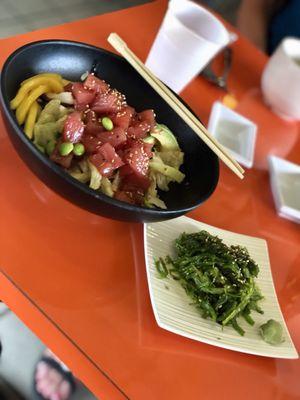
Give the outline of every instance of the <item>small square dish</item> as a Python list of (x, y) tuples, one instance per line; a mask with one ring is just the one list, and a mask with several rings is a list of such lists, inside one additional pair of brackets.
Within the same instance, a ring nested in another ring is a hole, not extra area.
[[(239, 234), (213, 227), (186, 217), (180, 217), (169, 221), (144, 224), (144, 241), (147, 276), (150, 296), (156, 322), (162, 328), (179, 335), (212, 345), (241, 352), (263, 356), (281, 358), (298, 358), (298, 354), (291, 339), (278, 303), (272, 277), (266, 241), (262, 239)], [(247, 248), (250, 255), (259, 266), (260, 270), (256, 283), (264, 297), (260, 302), (260, 306), (264, 310), (264, 314), (253, 312), (252, 316), (255, 321), (255, 326), (250, 326), (244, 321), (239, 321), (240, 325), (245, 332), (243, 337), (230, 326), (223, 327), (209, 319), (202, 318), (198, 310), (190, 304), (191, 300), (177, 281), (170, 277), (164, 279), (160, 278), (155, 266), (155, 260), (161, 257), (174, 256), (173, 241), (184, 232), (189, 233), (199, 232), (203, 230), (222, 239), (226, 245), (240, 245)], [(276, 346), (264, 342), (259, 333), (259, 326), (265, 323), (268, 319), (273, 319), (279, 322), (283, 329), (284, 342)]]
[(292, 221), (300, 223), (300, 166), (275, 156), (269, 156), (270, 182), (276, 208), (279, 215)]
[(232, 155), (239, 163), (250, 169), (253, 165), (255, 145), (256, 140), (257, 126), (251, 121), (219, 102), (215, 102), (212, 109), (209, 120), (208, 127), (209, 132), (228, 150), (230, 151)]

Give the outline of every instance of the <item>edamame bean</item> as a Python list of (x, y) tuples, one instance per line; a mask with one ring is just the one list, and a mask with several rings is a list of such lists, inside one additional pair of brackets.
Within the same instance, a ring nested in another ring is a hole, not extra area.
[(61, 156), (66, 156), (70, 154), (73, 150), (74, 146), (73, 143), (68, 142), (64, 142), (60, 144), (59, 148), (59, 152)]
[(110, 118), (106, 117), (103, 117), (101, 121), (103, 126), (106, 130), (110, 131), (112, 130), (114, 126), (112, 120)]
[(80, 156), (84, 154), (85, 152), (85, 148), (83, 144), (81, 143), (76, 143), (74, 146), (74, 147), (73, 151), (76, 156)]

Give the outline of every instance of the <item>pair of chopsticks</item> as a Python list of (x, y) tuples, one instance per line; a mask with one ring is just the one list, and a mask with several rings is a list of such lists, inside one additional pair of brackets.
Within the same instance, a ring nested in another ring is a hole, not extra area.
[(115, 33), (111, 33), (107, 39), (114, 49), (118, 51), (131, 65), (152, 87), (169, 105), (211, 149), (240, 179), (243, 179), (244, 170), (231, 156), (224, 148), (208, 131), (204, 126), (166, 86), (157, 78), (151, 72), (134, 53), (130, 50), (125, 42)]

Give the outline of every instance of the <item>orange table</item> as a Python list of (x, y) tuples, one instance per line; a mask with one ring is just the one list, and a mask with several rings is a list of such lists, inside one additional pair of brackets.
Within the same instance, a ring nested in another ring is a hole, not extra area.
[[(267, 400), (300, 399), (300, 362), (262, 358), (217, 348), (186, 339), (158, 328), (151, 308), (146, 279), (143, 255), (142, 226), (113, 221), (89, 214), (56, 195), (36, 178), (21, 161), (9, 142), (5, 129), (1, 121), (0, 134), (0, 178), (1, 182), (0, 201), (0, 267), (0, 296), (8, 305), (74, 372), (95, 394), (105, 400), (124, 399), (145, 400), (214, 399), (249, 400), (254, 398)], [(299, 350), (300, 344), (300, 277), (299, 226), (278, 217), (274, 208), (265, 161), (268, 152), (276, 153), (296, 162), (300, 163), (300, 148), (298, 124), (282, 122), (262, 104), (259, 92), (259, 80), (267, 58), (242, 37), (234, 45), (234, 64), (230, 75), (229, 86), (240, 100), (239, 110), (259, 124), (256, 167), (248, 171), (242, 182), (222, 165), (219, 186), (211, 199), (189, 215), (204, 222), (241, 233), (263, 237), (268, 241), (272, 269), (280, 303), (292, 336)], [(71, 39), (107, 47), (106, 38), (110, 31), (117, 31), (140, 57), (145, 58), (166, 8), (166, 1), (158, 1), (143, 6), (1, 40), (1, 63), (16, 47), (35, 40), (55, 38)], [(198, 77), (183, 93), (184, 98), (201, 118), (206, 122), (213, 101), (224, 96), (220, 90)]]

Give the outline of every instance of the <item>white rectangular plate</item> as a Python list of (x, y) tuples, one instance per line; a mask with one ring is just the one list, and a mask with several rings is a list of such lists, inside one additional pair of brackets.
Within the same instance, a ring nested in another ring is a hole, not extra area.
[[(298, 354), (291, 339), (280, 309), (275, 290), (272, 277), (266, 241), (259, 238), (251, 237), (216, 228), (186, 217), (181, 217), (168, 221), (144, 224), (144, 240), (147, 275), (151, 301), (157, 324), (162, 328), (185, 337), (213, 345), (237, 351), (264, 356), (280, 358), (298, 358)], [(207, 319), (203, 319), (195, 308), (190, 305), (190, 299), (178, 282), (169, 277), (165, 279), (159, 278), (154, 262), (155, 259), (169, 255), (174, 256), (173, 242), (182, 232), (191, 233), (203, 230), (219, 237), (228, 245), (241, 245), (247, 248), (251, 256), (258, 264), (260, 268), (257, 284), (265, 298), (259, 303), (264, 311), (263, 316), (253, 311), (252, 316), (255, 321), (255, 326), (250, 326), (240, 317), (239, 323), (245, 331), (245, 335), (241, 336), (230, 326), (222, 328), (219, 324)], [(263, 341), (259, 333), (259, 326), (271, 318), (283, 324), (285, 342), (277, 346), (273, 346)]]
[(270, 155), (269, 158), (270, 182), (276, 208), (279, 215), (288, 219), (300, 223), (300, 166), (275, 156)]
[(254, 159), (255, 147), (257, 132), (257, 126), (250, 120), (222, 104), (221, 102), (217, 101), (213, 105), (209, 119), (208, 128), (209, 132), (227, 149), (238, 162), (248, 168), (252, 168)]

